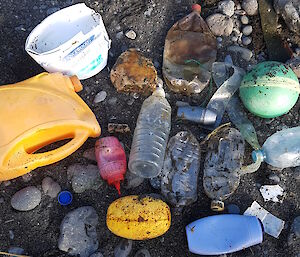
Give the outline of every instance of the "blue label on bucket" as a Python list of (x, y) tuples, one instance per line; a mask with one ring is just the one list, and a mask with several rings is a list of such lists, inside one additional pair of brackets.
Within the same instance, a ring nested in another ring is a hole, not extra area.
[(86, 40), (77, 47), (70, 52), (70, 53), (63, 58), (65, 59), (63, 60), (68, 61), (73, 58), (77, 55), (93, 42), (95, 38), (95, 35), (92, 35), (91, 37)]
[(86, 74), (87, 74), (92, 71), (102, 63), (103, 59), (101, 55), (101, 54), (87, 66), (82, 69), (78, 72), (78, 76), (80, 76)]

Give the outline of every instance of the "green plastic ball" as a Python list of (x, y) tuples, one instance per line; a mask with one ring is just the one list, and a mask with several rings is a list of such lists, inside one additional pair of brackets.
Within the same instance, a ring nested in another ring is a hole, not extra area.
[(286, 113), (294, 106), (298, 99), (300, 90), (298, 78), (289, 66), (275, 61), (269, 61), (260, 63), (244, 76), (239, 90), (241, 99), (246, 108), (252, 113), (263, 118), (274, 118)]

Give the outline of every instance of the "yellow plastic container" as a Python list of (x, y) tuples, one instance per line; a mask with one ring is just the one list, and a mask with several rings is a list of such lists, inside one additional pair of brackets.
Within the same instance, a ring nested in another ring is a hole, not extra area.
[[(75, 92), (82, 90), (82, 85), (76, 76), (70, 77), (65, 76), (59, 73), (47, 74), (49, 73), (42, 73), (29, 79), (12, 85), (0, 86), (0, 181), (9, 180), (25, 174), (38, 167), (48, 165), (63, 159), (71, 154), (75, 151), (86, 141), (89, 136), (96, 137), (100, 135), (100, 127), (95, 116), (89, 108), (79, 96)], [(65, 139), (73, 139), (57, 149), (42, 153), (34, 153), (38, 150), (52, 143)]]

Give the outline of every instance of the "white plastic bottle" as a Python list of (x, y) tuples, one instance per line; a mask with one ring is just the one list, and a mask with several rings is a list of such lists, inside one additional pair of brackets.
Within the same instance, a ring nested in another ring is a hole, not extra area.
[(166, 148), (171, 126), (171, 107), (165, 97), (165, 93), (162, 87), (162, 81), (153, 93), (152, 95), (145, 100), (141, 108), (134, 133), (128, 165), (130, 171), (138, 176), (146, 178), (152, 178), (157, 176), (160, 172), (162, 168)]
[(265, 142), (260, 150), (254, 151), (253, 150), (252, 155), (253, 161), (258, 162), (264, 161), (269, 164), (275, 167), (284, 169), (283, 168), (300, 166), (300, 126), (292, 128), (286, 129), (277, 132), (269, 137)]

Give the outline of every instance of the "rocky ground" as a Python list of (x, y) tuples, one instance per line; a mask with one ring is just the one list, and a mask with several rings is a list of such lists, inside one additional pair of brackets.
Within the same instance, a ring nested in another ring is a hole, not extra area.
[[(98, 242), (98, 250), (105, 256), (113, 256), (114, 250), (121, 240), (112, 234), (106, 227), (106, 211), (110, 203), (119, 197), (116, 190), (97, 178), (95, 174), (95, 163), (88, 150), (94, 146), (95, 139), (89, 139), (82, 147), (69, 157), (58, 163), (37, 169), (26, 176), (7, 182), (0, 183), (0, 251), (7, 251), (12, 247), (21, 247), (26, 255), (43, 257), (50, 256), (69, 256), (58, 248), (61, 222), (69, 212), (83, 206), (91, 206), (95, 209), (87, 209), (85, 215), (93, 217), (90, 225), (97, 228), (89, 231)], [(197, 1), (187, 0), (166, 1), (152, 0), (138, 0), (124, 1), (116, 0), (88, 1), (84, 2), (90, 7), (101, 13), (109, 35), (112, 41), (108, 65), (104, 70), (92, 78), (82, 81), (84, 88), (79, 94), (94, 112), (102, 128), (102, 136), (108, 136), (107, 127), (108, 122), (127, 123), (132, 132), (118, 135), (120, 141), (124, 144), (127, 155), (129, 154), (134, 127), (144, 97), (136, 95), (117, 93), (109, 78), (109, 73), (118, 56), (124, 51), (131, 47), (139, 48), (144, 55), (152, 60), (160, 77), (161, 73), (164, 40), (167, 32), (174, 22), (188, 14), (191, 6)], [(299, 218), (292, 227), (292, 222), (299, 214), (299, 184), (300, 168), (288, 168), (281, 171), (274, 171), (264, 163), (256, 173), (243, 176), (236, 192), (225, 201), (225, 205), (236, 204), (242, 213), (255, 201), (272, 213), (287, 222), (278, 240), (265, 234), (263, 243), (226, 256), (238, 257), (263, 256), (273, 257), (288, 256), (299, 256)], [(0, 1), (0, 66), (1, 70), (0, 85), (7, 84), (26, 79), (43, 71), (41, 67), (28, 56), (24, 49), (25, 40), (32, 29), (48, 15), (77, 1), (24, 0), (22, 1)], [(242, 3), (234, 2), (237, 11), (234, 15), (228, 6), (227, 15), (232, 17), (230, 21), (225, 17), (221, 17), (229, 28), (218, 33), (218, 60), (230, 59), (229, 54), (235, 64), (247, 69), (257, 62), (268, 58), (260, 25), (259, 14), (247, 15), (241, 8), (248, 9)], [(133, 242), (132, 250), (129, 256), (134, 256), (137, 251), (143, 248), (148, 249), (152, 257), (165, 256), (196, 256), (188, 252), (185, 230), (185, 226), (190, 222), (202, 217), (214, 215), (210, 208), (210, 201), (203, 191), (202, 184), (202, 169), (200, 169), (198, 197), (197, 202), (184, 209), (182, 213), (173, 212), (171, 229), (164, 235), (153, 240)], [(274, 119), (262, 119), (249, 114), (249, 118), (253, 123), (257, 131), (260, 143), (276, 131), (288, 127), (299, 125), (299, 101), (288, 114)], [(208, 132), (194, 124), (179, 122), (176, 118), (175, 102), (180, 100), (195, 103), (203, 102), (207, 95), (206, 91), (198, 96), (187, 97), (166, 90), (168, 100), (173, 108), (171, 136), (182, 130), (191, 131), (200, 142)], [(264, 202), (259, 190), (260, 186), (267, 184), (279, 184), (286, 192), (283, 203)], [(298, 40), (294, 33), (289, 31), (283, 20), (280, 20), (279, 32), (295, 54), (299, 54)], [(215, 12), (224, 13), (224, 6), (218, 7), (218, 1), (208, 0), (200, 3), (203, 7), (202, 16), (206, 18)], [(149, 185), (149, 181), (145, 181), (139, 187), (132, 189), (122, 189), (122, 195), (154, 193), (160, 193)], [(64, 207), (58, 204), (56, 196), (60, 189), (73, 192), (73, 201), (71, 205)], [(247, 61), (226, 48), (234, 42), (252, 51)], [(36, 186), (25, 189), (34, 197), (29, 207), (15, 193), (28, 186)], [(250, 146), (247, 145), (245, 162), (250, 163)], [(76, 180), (85, 179), (84, 187), (76, 187)], [(94, 103), (95, 95), (101, 91), (105, 91), (98, 99), (98, 103)], [(128, 37), (134, 37), (132, 33), (125, 35), (128, 30), (133, 30), (136, 34), (135, 40)], [(20, 209), (33, 209), (28, 211), (18, 211), (13, 208)], [(96, 244), (92, 241), (92, 250)], [(85, 177), (88, 170), (89, 178)], [(228, 120), (225, 115), (224, 121)]]

